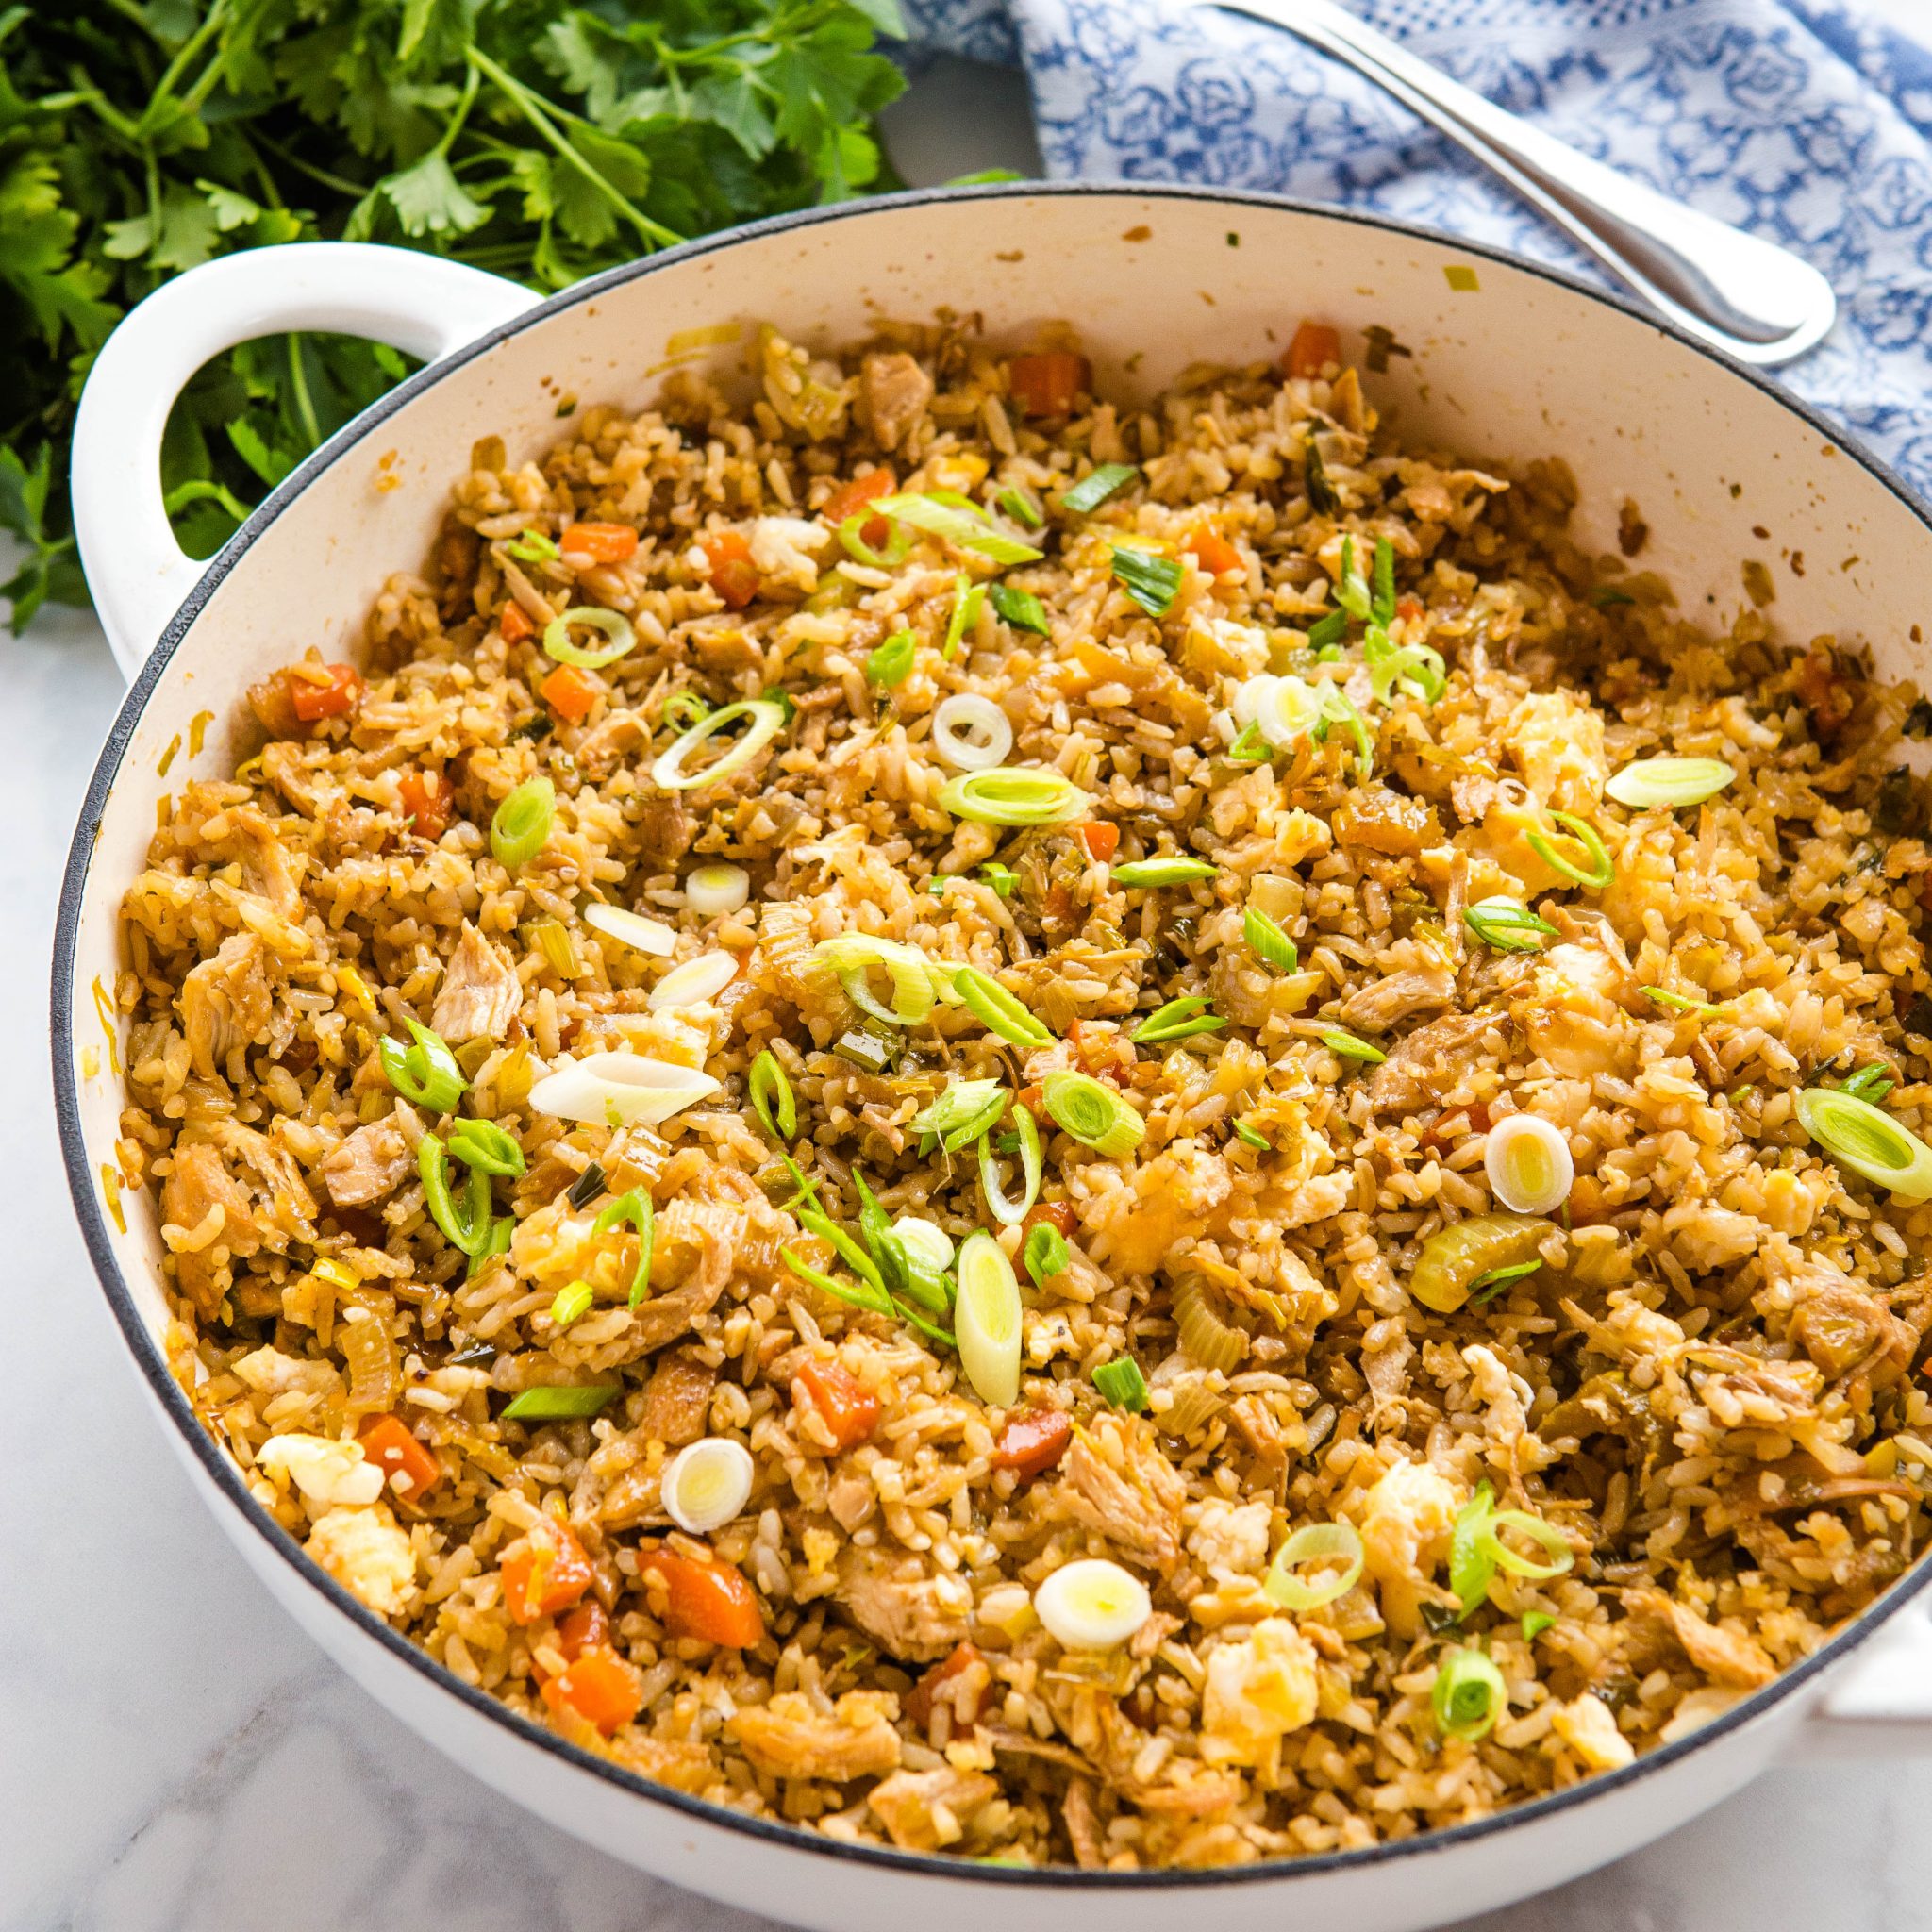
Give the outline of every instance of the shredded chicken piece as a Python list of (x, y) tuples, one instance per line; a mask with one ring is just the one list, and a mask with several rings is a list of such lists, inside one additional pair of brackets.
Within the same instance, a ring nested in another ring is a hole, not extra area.
[(890, 1693), (854, 1690), (841, 1696), (831, 1712), (823, 1711), (802, 1691), (776, 1693), (766, 1706), (740, 1709), (724, 1726), (757, 1768), (780, 1777), (827, 1780), (841, 1783), (895, 1770), (901, 1762), (901, 1740), (892, 1723), (898, 1701)]
[(272, 1004), (262, 941), (251, 932), (225, 939), (214, 956), (185, 974), (178, 1001), (193, 1070), (205, 1079), (225, 1078), (230, 1054), (251, 1043), (270, 1021)]
[(448, 961), (432, 1013), (430, 1027), (447, 1041), (460, 1042), (483, 1037), (501, 1041), (522, 1002), (522, 989), (514, 966), (475, 925), (466, 924), (458, 946)]
[(1775, 1666), (1756, 1640), (1710, 1623), (1692, 1607), (1654, 1589), (1626, 1591), (1624, 1602), (1633, 1614), (1648, 1614), (1665, 1619), (1690, 1661), (1707, 1675), (1725, 1685), (1749, 1689), (1767, 1683), (1776, 1674)]
[[(633, 1334), (636, 1344), (645, 1350), (659, 1348), (689, 1330), (715, 1305), (730, 1278), (738, 1241), (745, 1225), (744, 1212), (733, 1204), (685, 1198), (672, 1202), (658, 1217), (653, 1269), (653, 1292), (633, 1313)], [(656, 1287), (661, 1266), (666, 1274), (675, 1274), (680, 1254), (692, 1257), (681, 1284), (666, 1292)]]
[(644, 1439), (676, 1448), (697, 1440), (705, 1433), (712, 1392), (717, 1379), (716, 1369), (682, 1350), (659, 1359), (647, 1386), (639, 1431)]
[(1415, 1012), (1450, 1004), (1456, 994), (1455, 975), (1445, 968), (1408, 970), (1391, 974), (1348, 996), (1340, 1009), (1343, 1026), (1371, 1033), (1385, 1031)]
[(421, 1121), (406, 1104), (400, 1102), (390, 1116), (358, 1128), (344, 1138), (321, 1162), (321, 1174), (333, 1203), (339, 1207), (358, 1207), (388, 1197), (416, 1168), (414, 1141), (421, 1137)]
[(1180, 1553), (1180, 1512), (1186, 1497), (1186, 1483), (1160, 1450), (1151, 1431), (1141, 1431), (1130, 1417), (1109, 1415), (1098, 1418), (1090, 1430), (1075, 1429), (1054, 1491), (1060, 1513), (1087, 1525), (1129, 1561), (1165, 1572), (1172, 1569)]
[(1670, 1241), (1672, 1251), (1691, 1272), (1709, 1273), (1734, 1265), (1756, 1251), (1764, 1230), (1753, 1217), (1700, 1202), (1685, 1201), (1666, 1210), (1660, 1227)]
[(1070, 1780), (1062, 1805), (1062, 1816), (1076, 1864), (1083, 1870), (1098, 1870), (1106, 1863), (1099, 1823), (1094, 1802), (1093, 1785), (1087, 1777), (1077, 1776)]
[(1448, 1013), (1418, 1028), (1389, 1049), (1387, 1060), (1376, 1066), (1368, 1087), (1370, 1105), (1377, 1113), (1407, 1112), (1424, 1106), (1453, 1086), (1474, 1046), (1501, 1016), (1479, 1011)]
[(959, 1770), (948, 1765), (925, 1772), (897, 1771), (875, 1785), (867, 1794), (867, 1802), (895, 1844), (908, 1850), (933, 1851), (958, 1841), (973, 1814), (998, 1792), (998, 1781), (980, 1773)]
[(251, 1257), (262, 1247), (262, 1233), (255, 1219), (250, 1196), (229, 1173), (215, 1146), (203, 1142), (176, 1143), (170, 1172), (162, 1183), (160, 1201), (163, 1228), (178, 1230), (181, 1241), (192, 1241), (195, 1245), (180, 1245), (170, 1237), (179, 1288), (204, 1313), (211, 1313), (220, 1303), (227, 1286), (227, 1259)]
[(858, 1626), (891, 1657), (927, 1662), (944, 1656), (970, 1635), (971, 1590), (963, 1582), (928, 1567), (921, 1557), (848, 1545), (839, 1559), (837, 1600)]
[(868, 354), (860, 369), (860, 402), (875, 441), (887, 451), (896, 450), (924, 415), (934, 395), (934, 381), (914, 357), (903, 352)]

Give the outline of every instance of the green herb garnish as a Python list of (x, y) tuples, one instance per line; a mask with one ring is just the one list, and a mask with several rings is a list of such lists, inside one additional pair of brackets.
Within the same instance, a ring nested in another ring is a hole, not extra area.
[(1064, 491), (1059, 500), (1062, 509), (1083, 515), (1088, 515), (1138, 478), (1140, 473), (1135, 467), (1118, 463), (1106, 463), (1097, 466), (1086, 476)]
[(1183, 568), (1176, 559), (1152, 552), (1118, 544), (1112, 548), (1112, 575), (1132, 601), (1149, 615), (1158, 618), (1164, 616), (1173, 605), (1182, 581)]
[(1121, 1357), (1096, 1367), (1092, 1374), (1093, 1385), (1113, 1407), (1135, 1413), (1144, 1412), (1148, 1406), (1149, 1392), (1143, 1374), (1132, 1357)]
[(988, 586), (987, 594), (996, 614), (1010, 626), (1042, 636), (1050, 635), (1046, 613), (1039, 597), (1032, 592), (1000, 584)]

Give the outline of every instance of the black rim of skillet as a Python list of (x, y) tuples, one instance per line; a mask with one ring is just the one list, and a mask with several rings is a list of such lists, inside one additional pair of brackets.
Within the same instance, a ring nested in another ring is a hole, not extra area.
[(51, 1035), (57, 1115), (70, 1190), (95, 1273), (141, 1374), (216, 1489), (303, 1582), (396, 1659), (525, 1743), (673, 1812), (797, 1853), (968, 1885), (1088, 1890), (1201, 1889), (1284, 1883), (1446, 1851), (1549, 1819), (1657, 1773), (1772, 1711), (1847, 1654), (1932, 1581), (1932, 1560), (1923, 1560), (1829, 1641), (1715, 1720), (1619, 1769), (1474, 1821), (1367, 1847), (1205, 1870), (1164, 1869), (1126, 1873), (1014, 1867), (839, 1841), (794, 1825), (756, 1818), (670, 1789), (579, 1749), (456, 1677), (323, 1572), (249, 1493), (239, 1471), (199, 1422), (151, 1338), (117, 1260), (88, 1160), (75, 1074), (74, 977), (81, 909), (97, 829), (110, 791), (147, 701), (208, 599), (256, 541), (308, 486), (415, 397), (501, 341), (558, 313), (673, 266), (779, 232), (865, 219), (874, 211), (1002, 199), (1107, 197), (1144, 204), (1293, 213), (1456, 250), (1539, 278), (1589, 302), (1618, 311), (1707, 359), (1717, 372), (1758, 388), (1872, 475), (1931, 529), (1932, 507), (1844, 430), (1757, 370), (1724, 354), (1635, 302), (1510, 251), (1388, 217), (1253, 192), (1158, 184), (1030, 182), (916, 191), (779, 216), (669, 249), (575, 284), (410, 376), (341, 429), (275, 489), (208, 567), (135, 676), (94, 769), (70, 851), (59, 902), (53, 963)]

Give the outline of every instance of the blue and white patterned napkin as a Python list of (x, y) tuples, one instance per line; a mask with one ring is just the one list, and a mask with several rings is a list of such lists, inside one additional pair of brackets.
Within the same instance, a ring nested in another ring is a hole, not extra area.
[[(1781, 375), (1932, 495), (1932, 54), (1833, 0), (1348, 0), (1363, 18), (1507, 108), (1671, 194), (1796, 250), (1828, 276), (1842, 305), (1833, 336)], [(1055, 177), (1222, 183), (1378, 210), (1517, 250), (1606, 281), (1605, 273), (1511, 193), (1374, 86), (1285, 33), (1242, 18), (1151, 0), (908, 0), (913, 44), (1026, 68), (1047, 169)]]

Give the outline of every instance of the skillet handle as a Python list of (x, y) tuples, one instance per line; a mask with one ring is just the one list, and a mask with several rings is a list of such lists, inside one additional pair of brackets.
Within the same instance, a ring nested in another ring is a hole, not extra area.
[(169, 412), (180, 391), (209, 358), (243, 341), (287, 331), (322, 331), (375, 339), (430, 362), (448, 356), (541, 300), (533, 291), (482, 271), (417, 251), (359, 243), (312, 242), (258, 248), (220, 258), (167, 282), (127, 315), (96, 357), (77, 410), (71, 464), (75, 524), (83, 568), (115, 658), (130, 680), (208, 565), (181, 552), (163, 505), (158, 458)]
[(1876, 1632), (1840, 1674), (1835, 1675), (1783, 1755), (1788, 1761), (1806, 1762), (1932, 1756), (1932, 1615), (1923, 1595)]

